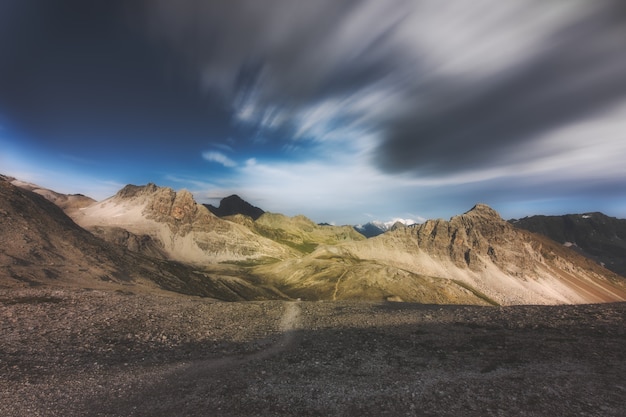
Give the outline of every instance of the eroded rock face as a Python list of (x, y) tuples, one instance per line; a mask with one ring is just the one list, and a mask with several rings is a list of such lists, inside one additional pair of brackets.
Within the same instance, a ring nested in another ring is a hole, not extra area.
[(441, 220), (430, 220), (419, 226), (416, 232), (419, 247), (432, 255), (443, 257), (449, 257), (458, 267), (467, 267), (477, 272), (485, 267), (484, 259), (489, 259), (503, 271), (517, 275), (523, 273), (529, 254), (515, 229), (500, 217), (496, 211), (486, 205), (478, 204), (469, 211), (461, 215), (452, 217), (449, 221)]
[(212, 229), (219, 226), (218, 222), (211, 221), (214, 216), (202, 206), (198, 205), (189, 191), (183, 190), (177, 192), (168, 187), (159, 187), (154, 184), (150, 183), (144, 186), (128, 185), (118, 192), (115, 197), (118, 201), (134, 201), (146, 204), (143, 213), (146, 218), (161, 223), (167, 224), (173, 233), (179, 234), (184, 236), (193, 230), (209, 226)]
[(161, 222), (170, 222), (173, 220), (178, 223), (184, 224), (188, 224), (194, 221), (198, 211), (198, 207), (191, 193), (186, 190), (182, 190), (177, 193), (173, 190), (169, 188), (160, 188), (153, 193), (152, 200), (150, 204), (146, 207), (146, 213), (148, 217)]

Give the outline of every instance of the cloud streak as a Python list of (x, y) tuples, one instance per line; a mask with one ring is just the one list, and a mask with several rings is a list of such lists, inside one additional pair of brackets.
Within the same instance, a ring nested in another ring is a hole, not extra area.
[(258, 131), (281, 132), (275, 136), (286, 142), (331, 138), (351, 142), (364, 131), (377, 133), (378, 142), (371, 160), (381, 171), (433, 177), (497, 168), (535, 157), (531, 149), (553, 130), (585, 118), (592, 118), (626, 99), (626, 56), (622, 53), (626, 36), (626, 14), (620, 1), (549, 3), (531, 0), (503, 2), (488, 0), (475, 2), (451, 1), (444, 7), (437, 1), (397, 0), (383, 4), (377, 1), (325, 1), (314, 2), (271, 0), (262, 3), (249, 0), (237, 0), (226, 3), (207, 3), (185, 0), (178, 2), (157, 1), (147, 13), (152, 24), (152, 35), (165, 40), (195, 68), (206, 91), (218, 91), (232, 107), (237, 121)]
[[(626, 74), (626, 57), (618, 51), (624, 48), (626, 37), (626, 18), (619, 14), (615, 3), (604, 3), (602, 7), (586, 11), (545, 38), (545, 47), (509, 69), (502, 71), (487, 82), (471, 83), (456, 82), (455, 91), (450, 95), (435, 96), (427, 109), (417, 103), (408, 117), (400, 118), (388, 127), (388, 134), (374, 157), (379, 166), (387, 172), (411, 172), (421, 176), (435, 176), (489, 167), (506, 166), (524, 159), (535, 159), (532, 148), (541, 142), (552, 131), (587, 118), (596, 117), (626, 99), (626, 85), (623, 81)], [(555, 157), (579, 145), (573, 140), (569, 144), (563, 143), (561, 149), (552, 149)]]
[[(494, 198), (496, 191), (513, 199), (516, 192), (527, 197), (540, 182), (547, 194), (569, 189), (574, 193), (597, 181), (613, 184), (622, 175), (626, 150), (618, 137), (626, 128), (621, 122), (626, 104), (626, 8), (617, 0), (550, 2), (531, 0), (479, 0), (470, 4), (464, 1), (398, 0), (382, 3), (374, 0), (313, 2), (278, 0), (263, 1), (263, 6), (252, 0), (202, 4), (185, 0), (175, 3), (162, 1), (148, 13), (153, 35), (167, 42), (201, 75), (200, 85), (207, 91), (218, 92), (232, 109), (234, 124), (248, 128), (257, 144), (277, 141), (293, 153), (310, 152), (307, 159), (269, 165), (259, 156), (258, 163), (239, 168), (239, 181), (252, 192), (260, 189), (280, 200), (280, 194), (311, 203), (318, 194), (320, 201), (341, 201), (341, 196), (366, 201), (365, 195), (412, 189), (433, 195), (434, 187), (443, 187), (451, 192), (461, 185), (473, 193), (471, 198)], [(207, 159), (235, 167), (220, 154)], [(329, 154), (340, 164), (328, 164)], [(504, 193), (505, 183), (514, 188)]]
[(207, 151), (202, 153), (202, 158), (209, 162), (214, 162), (222, 165), (228, 168), (232, 168), (237, 166), (236, 162), (220, 152), (214, 151)]

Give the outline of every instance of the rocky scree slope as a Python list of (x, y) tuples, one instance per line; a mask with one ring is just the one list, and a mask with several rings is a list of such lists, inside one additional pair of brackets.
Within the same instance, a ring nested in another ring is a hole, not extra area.
[[(357, 298), (376, 299), (385, 298), (428, 303), (434, 297), (442, 297), (437, 302), (459, 303), (542, 304), (605, 302), (626, 300), (626, 286), (623, 278), (550, 240), (513, 227), (487, 206), (479, 204), (463, 215), (455, 216), (449, 220), (430, 220), (421, 225), (399, 229), (365, 241), (320, 247), (308, 256), (256, 268), (255, 273), (288, 293), (298, 290), (310, 298), (353, 299)], [(442, 295), (441, 287), (451, 290)]]
[(197, 271), (183, 264), (155, 259), (131, 252), (119, 246), (103, 241), (74, 223), (61, 209), (40, 195), (17, 187), (0, 176), (0, 287), (9, 288), (38, 286), (42, 285), (69, 286), (84, 288), (102, 288), (139, 291), (174, 291), (184, 294), (217, 298), (227, 300), (281, 299), (286, 297), (269, 287), (258, 287), (243, 279), (226, 274), (211, 275)]
[(570, 214), (559, 216), (544, 216), (540, 215), (510, 220), (510, 223), (517, 227), (536, 233), (544, 235), (553, 240), (569, 247), (588, 257), (593, 259), (607, 268), (621, 275), (626, 277), (626, 220), (607, 216), (602, 213), (596, 212), (580, 214)]
[(191, 193), (185, 190), (177, 192), (169, 188), (149, 184), (144, 186), (127, 185), (114, 196), (81, 210), (74, 218), (77, 223), (104, 238), (117, 235), (108, 229), (114, 227), (123, 229), (143, 241), (152, 241), (157, 243), (159, 249), (167, 258), (200, 266), (220, 262), (287, 258), (294, 255), (293, 250), (256, 234), (244, 226), (218, 218), (205, 207), (195, 202)]

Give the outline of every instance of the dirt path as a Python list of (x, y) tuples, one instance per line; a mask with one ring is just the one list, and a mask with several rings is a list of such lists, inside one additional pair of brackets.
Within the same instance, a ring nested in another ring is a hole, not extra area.
[(337, 280), (335, 284), (334, 293), (333, 291), (332, 300), (335, 301), (336, 301), (336, 299), (339, 288), (340, 281), (341, 281), (348, 271), (349, 270), (347, 270), (342, 273), (342, 274)]
[(285, 302), (285, 309), (280, 322), (279, 328), (283, 333), (279, 340), (268, 347), (256, 352), (242, 355), (228, 356), (221, 358), (196, 361), (190, 364), (180, 373), (179, 378), (186, 379), (192, 377), (196, 378), (201, 376), (201, 374), (208, 374), (211, 370), (240, 366), (250, 361), (264, 359), (282, 352), (291, 347), (295, 340), (295, 332), (300, 325), (300, 318), (301, 310), (298, 304), (300, 302)]

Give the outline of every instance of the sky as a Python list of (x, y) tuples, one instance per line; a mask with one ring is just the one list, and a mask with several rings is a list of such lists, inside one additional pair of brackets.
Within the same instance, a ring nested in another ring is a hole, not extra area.
[(1, 0), (0, 5), (0, 172), (64, 193), (83, 193), (101, 201), (127, 184), (154, 184), (192, 191), (198, 202), (219, 204), (219, 199), (235, 193), (264, 210), (292, 215), (303, 214), (318, 222), (357, 224), (373, 220), (445, 218), (468, 211), (475, 203), (487, 203), (507, 219), (536, 214), (559, 214), (598, 211), (626, 219), (626, 3), (621, 0), (272, 0)]

